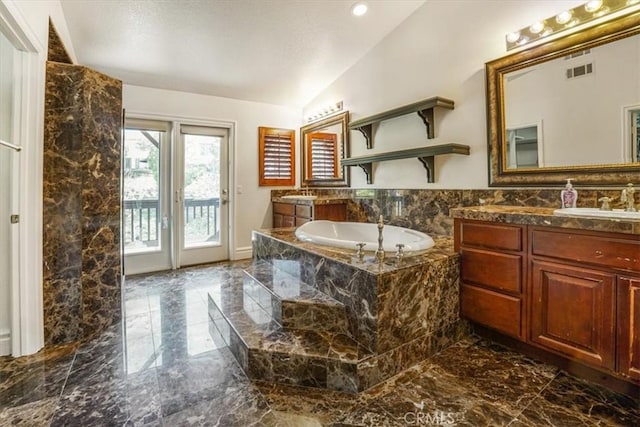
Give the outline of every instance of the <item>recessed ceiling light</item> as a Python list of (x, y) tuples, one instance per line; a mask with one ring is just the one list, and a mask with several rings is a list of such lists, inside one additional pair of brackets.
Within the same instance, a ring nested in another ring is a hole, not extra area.
[(362, 16), (367, 13), (368, 9), (368, 5), (366, 3), (362, 2), (358, 2), (353, 5), (351, 9), (351, 12), (353, 16)]

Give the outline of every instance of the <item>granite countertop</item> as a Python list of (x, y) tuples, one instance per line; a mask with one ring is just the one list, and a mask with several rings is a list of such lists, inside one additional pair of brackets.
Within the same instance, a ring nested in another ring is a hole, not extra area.
[(280, 197), (272, 197), (270, 201), (280, 203), (299, 204), (311, 205), (334, 204), (345, 204), (351, 199), (342, 197), (336, 197), (320, 196), (313, 200), (307, 199), (286, 198)]
[(640, 235), (640, 221), (636, 220), (605, 218), (596, 218), (557, 216), (553, 214), (554, 208), (550, 208), (515, 206), (486, 205), (480, 206), (454, 208), (450, 210), (451, 217), (455, 218), (526, 225), (537, 225), (584, 230), (611, 232)]

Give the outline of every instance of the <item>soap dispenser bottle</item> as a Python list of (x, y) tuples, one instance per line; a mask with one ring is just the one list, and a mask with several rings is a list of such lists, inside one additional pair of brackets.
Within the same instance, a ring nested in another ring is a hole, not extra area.
[(571, 183), (571, 179), (567, 179), (567, 183), (564, 188), (561, 192), (561, 206), (564, 210), (564, 208), (575, 208), (578, 196), (577, 191), (573, 187)]

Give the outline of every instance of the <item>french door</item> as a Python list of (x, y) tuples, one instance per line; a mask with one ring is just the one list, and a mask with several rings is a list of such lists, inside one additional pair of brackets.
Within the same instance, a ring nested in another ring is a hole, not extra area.
[(228, 199), (227, 195), (228, 169), (228, 130), (216, 127), (188, 125), (176, 122), (134, 119), (127, 119), (125, 123), (123, 166), (123, 228), (124, 265), (125, 275), (156, 271), (228, 259)]

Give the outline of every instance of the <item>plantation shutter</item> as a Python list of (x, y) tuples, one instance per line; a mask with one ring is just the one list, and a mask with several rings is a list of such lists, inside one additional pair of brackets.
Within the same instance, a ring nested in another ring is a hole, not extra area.
[(259, 167), (260, 171), (259, 182), (259, 186), (288, 186), (295, 185), (295, 130), (281, 129), (265, 127), (259, 127)]
[(307, 167), (311, 174), (311, 179), (332, 179), (337, 176), (338, 160), (339, 156), (337, 150), (337, 135), (332, 133), (313, 133), (308, 135), (307, 144), (307, 151), (313, 155), (309, 156)]

